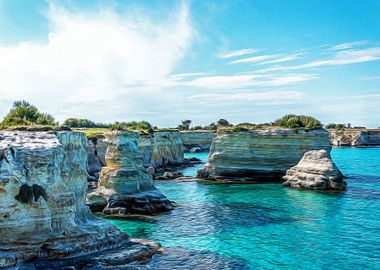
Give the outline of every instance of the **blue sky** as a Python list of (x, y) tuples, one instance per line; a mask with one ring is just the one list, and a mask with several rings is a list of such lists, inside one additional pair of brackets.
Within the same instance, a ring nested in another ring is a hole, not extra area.
[(158, 126), (174, 126), (182, 119), (192, 119), (195, 124), (207, 124), (220, 118), (225, 118), (234, 123), (245, 122), (268, 122), (288, 113), (315, 115), (325, 123), (336, 122), (373, 127), (380, 127), (380, 16), (380, 1), (315, 1), (287, 0), (280, 1), (262, 0), (240, 1), (86, 1), (0, 0), (0, 115), (5, 115), (14, 100), (26, 99), (38, 106), (41, 110), (53, 114), (60, 122), (69, 117), (81, 117), (103, 122), (138, 120), (145, 119)]

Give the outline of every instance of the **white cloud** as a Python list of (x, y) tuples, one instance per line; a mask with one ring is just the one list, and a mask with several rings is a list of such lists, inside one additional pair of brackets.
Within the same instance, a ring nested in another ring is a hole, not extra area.
[(248, 75), (241, 75), (219, 76), (198, 77), (186, 83), (186, 85), (196, 87), (211, 89), (236, 89), (250, 87), (262, 87), (281, 86), (311, 80), (315, 78), (315, 76), (311, 74), (293, 74), (271, 75), (264, 75), (250, 74)]
[(189, 100), (196, 100), (197, 102), (201, 101), (206, 103), (215, 102), (219, 104), (227, 102), (240, 104), (243, 102), (247, 102), (264, 105), (276, 105), (291, 104), (301, 102), (306, 98), (305, 94), (299, 91), (291, 90), (273, 90), (275, 91), (246, 92), (242, 91), (236, 92), (231, 92), (223, 93), (225, 92), (209, 93), (199, 94), (193, 95), (188, 97)]
[(329, 66), (350, 65), (348, 64), (362, 63), (371, 61), (380, 60), (380, 47), (369, 47), (371, 48), (343, 50), (336, 52), (334, 56), (328, 59), (318, 60), (303, 64), (299, 65), (291, 66), (282, 66), (264, 69), (260, 70), (260, 72), (286, 71), (292, 70), (296, 70)]
[(254, 63), (259, 62), (270, 59), (275, 58), (281, 56), (280, 54), (276, 54), (274, 55), (263, 55), (246, 58), (238, 59), (230, 62), (230, 64), (248, 63)]
[(354, 47), (368, 44), (368, 41), (364, 40), (362, 41), (360, 41), (348, 42), (336, 45), (331, 48), (331, 50), (343, 50), (350, 49)]
[(36, 42), (28, 41), (10, 46), (0, 46), (0, 94), (8, 100), (23, 99), (29, 100), (37, 104), (42, 103), (42, 109), (62, 118), (69, 116), (75, 111), (85, 116), (104, 117), (105, 111), (90, 109), (83, 104), (102, 103), (107, 110), (124, 108), (124, 112), (131, 112), (127, 108), (136, 108), (136, 104), (131, 104), (130, 99), (120, 100), (120, 96), (133, 95), (136, 99), (140, 94), (147, 95), (137, 88), (128, 88), (128, 84), (152, 84), (164, 80), (173, 70), (175, 65), (183, 58), (193, 39), (194, 31), (189, 19), (187, 6), (183, 6), (168, 16), (166, 21), (162, 22), (152, 21), (141, 14), (127, 14), (119, 15), (109, 10), (100, 10), (95, 13), (73, 13), (51, 4), (48, 17), (52, 29), (46, 42)]
[(265, 61), (260, 63), (261, 64), (274, 64), (286, 62), (299, 59), (301, 54), (292, 54), (294, 55), (289, 55), (282, 57), (281, 57), (277, 59)]
[(252, 54), (258, 52), (258, 50), (257, 49), (249, 48), (250, 49), (245, 49), (237, 50), (233, 51), (225, 52), (219, 55), (219, 58), (223, 58), (224, 59), (236, 57), (245, 55)]

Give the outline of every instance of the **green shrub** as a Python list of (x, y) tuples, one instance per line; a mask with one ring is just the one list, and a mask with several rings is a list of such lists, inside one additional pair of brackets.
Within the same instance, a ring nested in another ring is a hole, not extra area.
[(111, 126), (111, 130), (124, 130), (135, 131), (147, 134), (152, 134), (154, 131), (150, 123), (146, 121), (136, 122), (137, 121), (134, 121), (130, 122), (116, 122), (112, 125)]
[(4, 118), (0, 125), (3, 128), (17, 126), (43, 125), (53, 126), (59, 124), (55, 122), (53, 115), (48, 114), (39, 112), (39, 110), (33, 105), (25, 101), (16, 101), (13, 105), (8, 114)]
[(321, 129), (322, 125), (320, 121), (315, 118), (310, 116), (300, 115), (288, 114), (279, 119), (275, 120), (273, 124), (276, 126), (278, 126), (290, 128), (296, 128), (315, 129)]

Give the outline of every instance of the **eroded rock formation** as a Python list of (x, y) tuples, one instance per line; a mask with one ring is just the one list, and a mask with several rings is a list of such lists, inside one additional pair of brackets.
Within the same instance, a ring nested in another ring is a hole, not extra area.
[(154, 187), (154, 182), (151, 175), (143, 168), (143, 160), (138, 149), (139, 134), (135, 132), (123, 131), (112, 131), (105, 134), (105, 141), (108, 146), (105, 158), (106, 167), (101, 170), (97, 189), (87, 195), (87, 200), (88, 204), (93, 211), (101, 211), (105, 214), (110, 215), (121, 215), (135, 213), (152, 214), (172, 209), (172, 203)]
[(71, 258), (113, 248), (132, 245), (127, 235), (109, 223), (95, 217), (90, 211), (85, 202), (87, 183), (86, 162), (87, 164), (86, 145), (87, 141), (84, 134), (76, 132), (43, 132), (1, 131), (0, 136), (1, 155), (0, 160), (0, 267), (10, 267), (21, 264), (25, 261), (40, 259), (63, 258)]
[(97, 179), (99, 175), (98, 175), (102, 167), (105, 166), (105, 156), (107, 148), (107, 144), (104, 141), (104, 136), (102, 135), (98, 135), (88, 139), (87, 158), (88, 158), (87, 167), (87, 171), (92, 178)]
[(207, 151), (209, 150), (212, 143), (212, 141), (216, 135), (216, 132), (212, 131), (183, 131), (185, 132), (181, 132), (181, 136), (183, 143), (185, 151), (188, 152), (193, 148), (196, 147), (200, 148), (203, 151)]
[(335, 146), (346, 146), (357, 147), (376, 146), (380, 146), (380, 129), (345, 129), (343, 130), (329, 130), (331, 144)]
[(184, 156), (183, 143), (181, 137), (180, 132), (176, 131), (168, 131), (157, 131), (150, 135), (140, 135), (138, 147), (143, 158), (143, 166), (146, 167), (152, 166), (152, 167), (156, 168), (168, 166), (176, 166), (184, 164)]
[(282, 185), (294, 188), (298, 188), (320, 190), (344, 190), (346, 187), (346, 183), (343, 179), (343, 175), (331, 159), (329, 152), (323, 149), (318, 151), (314, 150), (306, 152), (298, 164), (288, 170), (283, 178), (285, 181)]
[(310, 130), (310, 131), (299, 129), (271, 128), (269, 129), (236, 132), (230, 131), (222, 131), (218, 133), (211, 146), (208, 162), (204, 169), (198, 170), (198, 178), (217, 180), (229, 179), (236, 180), (278, 180), (279, 182), (289, 168), (297, 164), (306, 151), (323, 149), (330, 151), (331, 147), (329, 141), (328, 132), (325, 130)]

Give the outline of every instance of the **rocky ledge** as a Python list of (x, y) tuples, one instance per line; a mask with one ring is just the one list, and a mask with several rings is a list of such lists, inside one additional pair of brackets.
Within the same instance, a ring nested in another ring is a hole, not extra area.
[(333, 130), (329, 130), (331, 144), (335, 146), (342, 146), (361, 147), (376, 146), (380, 146), (380, 129), (353, 129), (335, 130), (331, 129)]
[(180, 133), (183, 143), (185, 152), (189, 152), (193, 149), (198, 149), (201, 151), (209, 151), (211, 145), (213, 140), (216, 135), (216, 131), (184, 131)]
[[(122, 232), (111, 224), (94, 216), (85, 203), (85, 195), (87, 187), (87, 180), (86, 165), (87, 161), (86, 148), (87, 141), (83, 133), (65, 131), (61, 132), (45, 132), (1, 131), (0, 136), (0, 145), (1, 149), (0, 166), (0, 267), (22, 267), (24, 263), (33, 264), (45, 260), (58, 263), (68, 259), (75, 264), (81, 258), (90, 254), (101, 254), (106, 251), (117, 249), (122, 250), (128, 250), (132, 245), (128, 235)], [(134, 250), (141, 255), (146, 254), (145, 244), (134, 245)]]
[(139, 134), (135, 132), (123, 131), (112, 131), (105, 134), (105, 141), (108, 146), (105, 158), (106, 167), (103, 167), (100, 174), (97, 188), (87, 195), (87, 203), (93, 212), (101, 212), (106, 215), (113, 216), (117, 216), (131, 214), (154, 214), (165, 211), (171, 210), (173, 207), (171, 202), (154, 187), (154, 182), (152, 176), (143, 168), (143, 160), (138, 149)]
[(226, 180), (230, 179), (240, 181), (280, 181), (288, 169), (296, 164), (302, 157), (304, 153), (310, 150), (315, 150), (324, 149), (330, 152), (331, 148), (329, 141), (328, 132), (325, 130), (309, 130), (297, 129), (275, 128), (268, 128), (268, 129), (245, 131), (222, 131), (217, 134), (211, 146), (208, 161), (204, 169), (199, 170), (197, 177), (202, 179), (219, 180)]
[(283, 178), (286, 181), (282, 184), (289, 187), (296, 188), (319, 190), (346, 190), (346, 184), (343, 175), (331, 159), (329, 152), (325, 150), (320, 150), (318, 151), (314, 150), (306, 152), (298, 164), (288, 170)]

